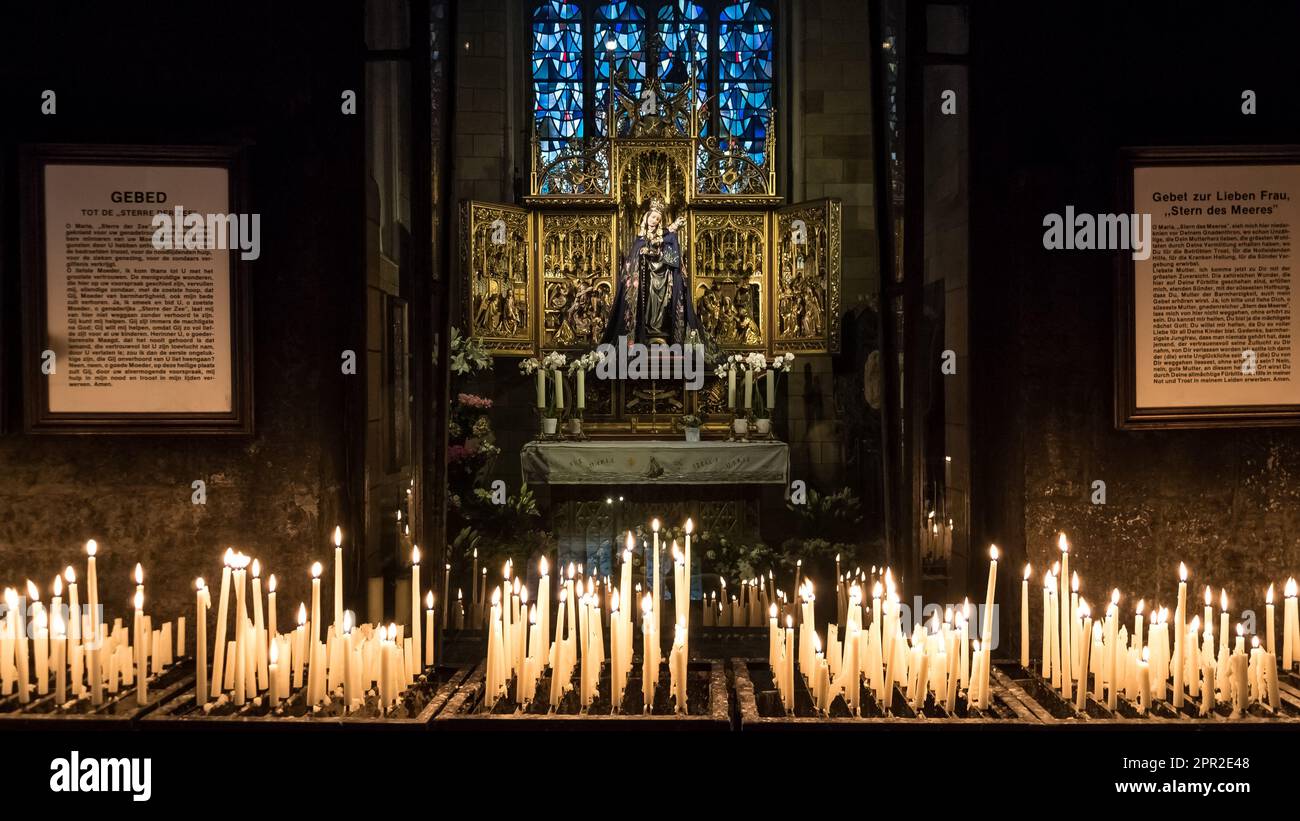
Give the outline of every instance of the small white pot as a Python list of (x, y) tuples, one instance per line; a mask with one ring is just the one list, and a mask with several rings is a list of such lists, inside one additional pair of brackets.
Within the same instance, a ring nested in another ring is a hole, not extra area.
[(567, 421), (567, 429), (569, 434), (572, 435), (577, 436), (582, 434), (582, 420), (578, 418), (573, 418)]
[(735, 434), (743, 436), (748, 433), (748, 420), (743, 418), (734, 419), (733, 426), (733, 430)]
[(543, 419), (543, 432), (547, 435), (554, 435), (556, 432), (558, 419), (548, 417)]
[(687, 427), (685, 430), (685, 442), (698, 443), (700, 440), (700, 428), (696, 427)]
[(767, 436), (771, 430), (771, 419), (760, 418), (755, 421), (756, 433), (761, 436)]

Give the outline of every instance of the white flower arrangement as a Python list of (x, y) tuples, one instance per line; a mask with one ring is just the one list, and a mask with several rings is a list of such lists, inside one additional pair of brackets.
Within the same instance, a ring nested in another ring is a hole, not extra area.
[(530, 376), (536, 372), (541, 365), (538, 359), (534, 357), (530, 357), (521, 361), (519, 367), (521, 374)]
[(585, 371), (590, 371), (606, 359), (606, 355), (602, 351), (594, 350), (575, 358), (568, 364), (568, 373), (573, 374), (580, 370)]
[(566, 364), (567, 359), (566, 355), (558, 351), (554, 351), (544, 356), (541, 362), (541, 366), (549, 371), (553, 371), (562, 370)]
[(790, 372), (795, 356), (791, 353), (786, 353), (775, 356), (768, 366), (771, 370), (778, 372)]

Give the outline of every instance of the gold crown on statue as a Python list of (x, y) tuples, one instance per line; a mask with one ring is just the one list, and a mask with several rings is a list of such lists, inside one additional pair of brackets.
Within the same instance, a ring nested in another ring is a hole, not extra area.
[(656, 195), (651, 198), (649, 209), (651, 211), (656, 211), (662, 214), (666, 212), (666, 203), (662, 198)]

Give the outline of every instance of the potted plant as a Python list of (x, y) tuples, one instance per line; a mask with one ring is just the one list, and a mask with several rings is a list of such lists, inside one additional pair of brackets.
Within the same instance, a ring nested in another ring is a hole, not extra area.
[(758, 436), (769, 436), (771, 432), (771, 416), (776, 404), (775, 397), (777, 379), (783, 373), (789, 372), (795, 355), (789, 353), (779, 354), (768, 362), (762, 353), (753, 353), (747, 362), (750, 369), (754, 371), (756, 376), (755, 380), (763, 384), (763, 389), (755, 389), (753, 405), (755, 418), (755, 430)]
[(586, 372), (595, 369), (605, 358), (605, 354), (597, 349), (576, 357), (568, 364), (568, 374), (574, 378), (576, 387), (575, 396), (575, 406), (568, 419), (567, 432), (576, 438), (581, 438), (583, 434), (583, 413), (585, 409), (586, 391)]
[(685, 442), (700, 442), (700, 430), (701, 420), (697, 415), (691, 414), (685, 414), (680, 418), (680, 422), (685, 434)]
[[(531, 357), (521, 361), (519, 367), (522, 375), (536, 375), (536, 406), (542, 417), (542, 434), (548, 436), (555, 436), (559, 418), (564, 408), (563, 387), (563, 372), (566, 362), (566, 355), (558, 351), (552, 351), (539, 360)], [(547, 377), (553, 377), (554, 390), (547, 390), (547, 382), (553, 380)]]

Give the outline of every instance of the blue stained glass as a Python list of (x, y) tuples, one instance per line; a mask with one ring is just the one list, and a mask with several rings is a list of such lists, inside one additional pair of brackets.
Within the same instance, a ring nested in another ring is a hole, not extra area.
[[(658, 15), (659, 52), (657, 56), (657, 69), (659, 78), (666, 93), (673, 94), (690, 82), (692, 64), (696, 72), (697, 106), (708, 97), (709, 80), (707, 68), (708, 49), (707, 42), (707, 14), (702, 6), (689, 0), (677, 0), (660, 8)], [(708, 117), (702, 117), (700, 123), (700, 135), (708, 135)]]
[(639, 94), (647, 74), (645, 15), (642, 6), (626, 1), (622, 2), (603, 3), (596, 8), (594, 25), (595, 81), (594, 97), (595, 131), (603, 136), (606, 132), (606, 117), (611, 63), (626, 80), (626, 87), (634, 95)]
[(760, 3), (750, 0), (726, 5), (721, 11), (718, 42), (719, 64), (719, 114), (723, 130), (754, 162), (765, 162), (767, 121), (772, 103), (773, 71), (772, 53), (774, 34), (770, 11)]
[(577, 4), (550, 0), (534, 6), (532, 26), (532, 72), (535, 121), (538, 133), (543, 164), (554, 160), (571, 140), (580, 139), (583, 134), (583, 46), (581, 9)]

